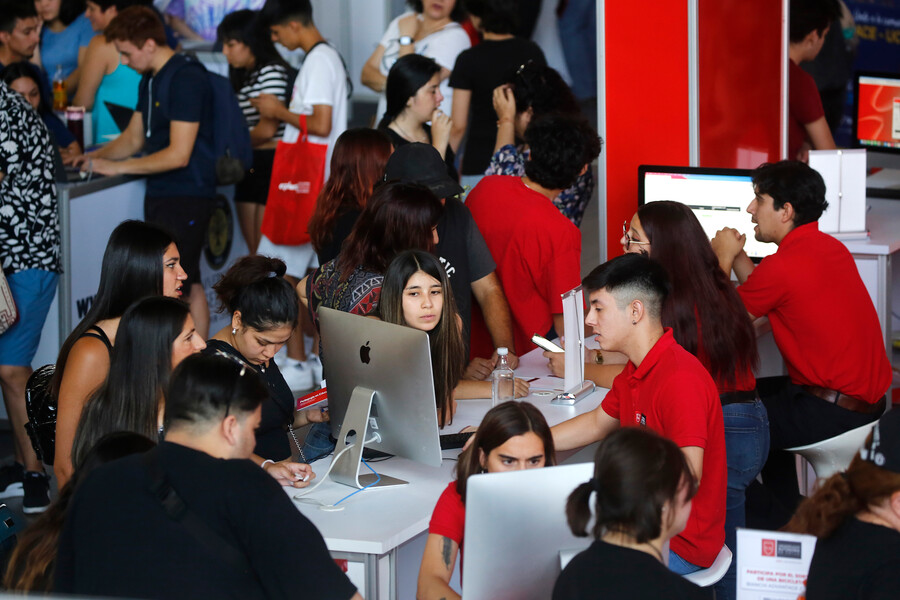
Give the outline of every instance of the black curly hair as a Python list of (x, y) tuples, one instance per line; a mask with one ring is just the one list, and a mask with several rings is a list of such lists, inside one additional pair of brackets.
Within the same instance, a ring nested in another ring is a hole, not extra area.
[(525, 133), (525, 140), (530, 149), (530, 158), (524, 167), (527, 178), (548, 189), (565, 189), (573, 184), (584, 166), (591, 163), (600, 153), (601, 141), (596, 132), (583, 118), (565, 115), (553, 114), (532, 121)]

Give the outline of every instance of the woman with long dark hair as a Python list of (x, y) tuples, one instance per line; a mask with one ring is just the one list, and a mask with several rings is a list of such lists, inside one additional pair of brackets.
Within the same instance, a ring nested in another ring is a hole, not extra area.
[(318, 329), (317, 308), (323, 306), (365, 316), (377, 310), (384, 274), (393, 258), (406, 249), (432, 250), (437, 242), (436, 225), (442, 213), (442, 207), (439, 201), (427, 187), (416, 184), (389, 182), (378, 187), (357, 221), (352, 232), (345, 242), (338, 257), (321, 266), (312, 274), (301, 281), (297, 289), (304, 304), (308, 307), (313, 321)]
[(229, 77), (248, 126), (253, 147), (253, 167), (246, 172), (243, 180), (235, 186), (235, 200), (239, 223), (250, 253), (256, 253), (261, 237), (261, 226), (268, 194), (276, 146), (284, 131), (284, 122), (261, 116), (257, 108), (249, 100), (263, 94), (272, 94), (284, 103), (289, 98), (288, 86), (292, 76), (291, 68), (277, 52), (268, 29), (261, 24), (255, 11), (239, 10), (226, 15), (217, 28), (218, 37), (222, 44), (222, 51), (229, 64)]
[(793, 532), (811, 534), (818, 538), (807, 578), (807, 597), (819, 600), (860, 599), (881, 599), (896, 598), (900, 589), (900, 411), (893, 409), (882, 416), (860, 451), (853, 459), (847, 470), (820, 482), (817, 491), (802, 503), (785, 529)]
[(77, 470), (95, 443), (105, 435), (117, 431), (132, 431), (155, 441), (160, 437), (164, 411), (164, 396), (172, 370), (187, 356), (201, 351), (207, 345), (197, 333), (187, 304), (173, 298), (154, 296), (138, 301), (130, 307), (121, 318), (106, 380), (84, 407), (72, 447), (72, 463)]
[(337, 139), (332, 156), (330, 175), (317, 200), (316, 206), (308, 226), (312, 244), (316, 251), (320, 266), (337, 257), (344, 241), (349, 235), (355, 223), (372, 194), (376, 183), (382, 180), (388, 160), (392, 152), (391, 140), (383, 132), (367, 128), (346, 129)]
[[(426, 331), (429, 336), (435, 392), (438, 410), (439, 422), (442, 427), (452, 422), (457, 399), (491, 397), (491, 382), (463, 379), (467, 358), (462, 332), (462, 324), (446, 272), (436, 256), (420, 250), (408, 250), (400, 254), (393, 260), (385, 273), (379, 305), (379, 313), (384, 321)], [(523, 397), (528, 394), (529, 386), (524, 380), (515, 379), (516, 396)]]
[(454, 166), (455, 156), (449, 144), (451, 124), (449, 116), (439, 109), (443, 97), (440, 91), (441, 67), (432, 59), (416, 54), (400, 57), (392, 67), (388, 76), (386, 89), (387, 109), (377, 128), (387, 134), (395, 148), (409, 143), (418, 142), (432, 145), (444, 160), (451, 178), (456, 181), (459, 177)]
[(301, 462), (306, 460), (292, 428), (327, 420), (327, 414), (317, 409), (296, 413), (294, 397), (273, 358), (278, 351), (289, 339), (298, 321), (298, 298), (295, 288), (284, 279), (286, 266), (281, 260), (258, 255), (244, 257), (238, 260), (213, 287), (218, 297), (220, 312), (227, 310), (231, 315), (230, 324), (219, 331), (209, 340), (205, 354), (224, 354), (240, 362), (257, 373), (267, 386), (268, 398), (262, 405), (262, 418), (256, 432), (256, 445), (251, 459), (284, 485), (305, 486), (312, 472), (308, 465), (294, 462), (285, 429), (289, 430), (301, 454)]
[[(553, 113), (574, 116), (580, 116), (580, 109), (573, 93), (557, 71), (541, 63), (529, 62), (520, 67), (509, 82), (496, 88), (493, 93), (493, 105), (498, 117), (496, 143), (486, 175), (508, 175), (521, 176), (525, 174), (525, 163), (530, 159), (530, 148), (523, 142), (526, 129), (532, 121)], [(578, 227), (581, 222), (592, 193), (594, 184), (591, 169), (586, 169), (575, 182), (553, 199), (554, 205)]]
[(4, 587), (9, 590), (24, 592), (39, 592), (48, 593), (53, 591), (54, 575), (59, 536), (65, 520), (69, 504), (79, 483), (97, 467), (132, 454), (146, 452), (155, 446), (155, 442), (137, 433), (119, 431), (103, 436), (87, 454), (81, 466), (61, 489), (55, 502), (19, 535), (15, 550), (10, 557), (4, 579)]
[(111, 350), (116, 343), (120, 321), (127, 308), (143, 297), (161, 295), (176, 298), (181, 296), (181, 286), (187, 275), (180, 265), (180, 256), (172, 235), (157, 226), (140, 221), (128, 220), (118, 225), (111, 234), (101, 263), (100, 283), (90, 305), (90, 309), (62, 345), (58, 356), (51, 394), (57, 398), (57, 421), (55, 443), (54, 470), (59, 486), (63, 486), (72, 473), (71, 451), (76, 429), (84, 406), (89, 398), (105, 380), (109, 370)]
[(460, 454), (456, 467), (456, 480), (449, 484), (437, 502), (429, 526), (429, 532), (419, 572), (417, 598), (423, 600), (452, 599), (459, 600), (460, 596), (449, 585), (457, 557), (462, 551), (464, 541), (466, 492), (468, 479), (472, 474), (512, 471), (555, 465), (555, 451), (549, 427), (540, 411), (528, 402), (507, 401), (489, 410), (472, 438), (470, 446)]
[[(602, 441), (596, 452), (594, 478), (575, 489), (569, 497), (566, 508), (567, 520), (575, 536), (591, 535), (595, 540), (589, 548), (576, 555), (563, 570), (554, 587), (553, 600), (578, 600), (601, 597), (647, 600), (661, 598), (711, 598), (710, 590), (704, 590), (668, 570), (663, 559), (664, 547), (669, 540), (683, 530), (687, 522), (697, 485), (684, 454), (676, 444), (644, 428), (626, 427), (615, 431)], [(587, 527), (593, 518), (593, 526), (589, 533)], [(594, 497), (593, 512), (590, 504)]]

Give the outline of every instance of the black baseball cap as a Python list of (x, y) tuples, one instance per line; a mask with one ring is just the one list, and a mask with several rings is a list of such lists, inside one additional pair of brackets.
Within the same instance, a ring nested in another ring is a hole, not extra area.
[(387, 163), (385, 173), (385, 181), (398, 180), (405, 183), (418, 183), (426, 186), (434, 193), (437, 198), (442, 199), (458, 195), (464, 191), (460, 184), (450, 177), (446, 164), (438, 152), (432, 145), (417, 142), (405, 144), (396, 148)]
[(876, 424), (871, 433), (871, 441), (860, 450), (860, 458), (872, 463), (881, 468), (900, 474), (900, 407), (886, 412)]

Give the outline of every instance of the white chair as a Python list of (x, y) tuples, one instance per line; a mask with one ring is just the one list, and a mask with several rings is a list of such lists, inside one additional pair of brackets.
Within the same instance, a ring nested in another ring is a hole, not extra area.
[(725, 545), (724, 545), (711, 566), (683, 576), (687, 580), (701, 587), (709, 587), (715, 584), (723, 578), (731, 565), (733, 557), (731, 550)]
[[(786, 450), (801, 456), (812, 466), (817, 478), (827, 478), (836, 473), (845, 470), (849, 465), (853, 457), (859, 450), (877, 421), (873, 421), (872, 423), (850, 430), (839, 435), (819, 442), (799, 447), (790, 448)], [(808, 491), (808, 474), (807, 469), (803, 469), (803, 482), (805, 490)]]

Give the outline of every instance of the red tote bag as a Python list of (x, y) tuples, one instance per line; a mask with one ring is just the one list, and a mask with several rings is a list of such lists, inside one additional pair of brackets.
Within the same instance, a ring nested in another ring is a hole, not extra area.
[(317, 198), (324, 184), (327, 145), (309, 142), (305, 115), (300, 115), (300, 136), (295, 143), (279, 142), (276, 149), (268, 197), (261, 229), (262, 233), (273, 243), (281, 245), (299, 245), (308, 243), (310, 239), (308, 224), (315, 207)]

